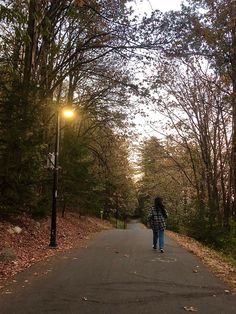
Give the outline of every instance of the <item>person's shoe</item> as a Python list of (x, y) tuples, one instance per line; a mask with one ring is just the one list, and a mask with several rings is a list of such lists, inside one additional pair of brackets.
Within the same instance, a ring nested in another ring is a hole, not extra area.
[(154, 245), (153, 244), (153, 249), (156, 250), (158, 248)]
[(159, 250), (161, 251), (159, 252), (164, 253), (164, 250), (162, 249)]

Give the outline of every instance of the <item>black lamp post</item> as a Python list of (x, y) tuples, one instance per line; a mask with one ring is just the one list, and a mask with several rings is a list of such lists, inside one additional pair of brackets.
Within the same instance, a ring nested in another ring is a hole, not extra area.
[(57, 235), (57, 209), (58, 189), (58, 182), (59, 160), (59, 152), (60, 130), (60, 116), (63, 112), (64, 117), (67, 118), (72, 118), (74, 115), (74, 111), (73, 111), (69, 109), (65, 109), (62, 111), (58, 108), (56, 115), (56, 133), (54, 158), (53, 173), (53, 181), (52, 202), (51, 223), (50, 243), (49, 244), (50, 247), (55, 248), (57, 247), (57, 239), (56, 241)]
[(55, 157), (53, 169), (53, 183), (52, 202), (51, 223), (51, 229), (50, 242), (49, 246), (53, 248), (57, 247), (56, 235), (56, 231), (57, 223), (56, 224), (57, 216), (57, 208), (58, 188), (58, 175), (59, 155), (59, 150), (60, 130), (60, 113), (58, 109), (57, 113), (56, 122), (56, 131), (55, 150), (54, 155)]

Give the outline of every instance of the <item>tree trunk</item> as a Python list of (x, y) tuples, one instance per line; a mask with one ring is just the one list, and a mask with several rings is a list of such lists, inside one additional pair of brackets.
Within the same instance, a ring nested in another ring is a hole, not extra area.
[(234, 3), (233, 2), (232, 13), (232, 17), (234, 20), (234, 26), (232, 29), (232, 59), (231, 57), (232, 75), (233, 89), (232, 98), (232, 152), (231, 156), (232, 160), (232, 182), (233, 196), (232, 213), (234, 217), (236, 214), (236, 23), (235, 18), (236, 8), (236, 4)]
[(24, 71), (23, 82), (27, 85), (30, 81), (35, 58), (36, 46), (36, 19), (37, 5), (36, 0), (30, 0), (29, 7), (29, 13), (28, 22), (27, 33), (28, 37), (25, 50)]

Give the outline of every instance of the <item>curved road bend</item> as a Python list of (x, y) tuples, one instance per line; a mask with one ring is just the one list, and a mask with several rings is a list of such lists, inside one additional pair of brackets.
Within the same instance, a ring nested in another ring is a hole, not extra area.
[[(15, 281), (0, 291), (0, 314), (43, 314), (52, 313), (75, 314), (116, 314), (150, 313), (175, 314), (186, 313), (190, 310), (197, 310), (197, 313), (208, 314), (231, 314), (236, 313), (236, 297), (226, 292), (228, 288), (203, 266), (199, 259), (181, 247), (174, 241), (168, 238), (166, 240), (166, 252), (162, 254), (151, 249), (151, 243), (152, 233), (142, 225), (134, 222), (128, 225), (128, 230), (109, 230), (96, 235), (95, 239), (89, 241), (87, 248), (73, 250), (68, 253), (59, 254), (48, 261), (41, 262), (33, 266), (26, 271), (17, 275)], [(198, 272), (192, 272), (196, 268)]]

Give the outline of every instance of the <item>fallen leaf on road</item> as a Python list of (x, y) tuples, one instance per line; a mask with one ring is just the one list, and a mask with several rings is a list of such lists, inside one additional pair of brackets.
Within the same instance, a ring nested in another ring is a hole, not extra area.
[(82, 300), (87, 301), (88, 300), (87, 297), (82, 297)]
[(187, 311), (193, 312), (197, 312), (198, 311), (197, 308), (192, 307), (194, 306), (187, 307), (189, 306), (184, 306), (184, 309)]
[(225, 293), (230, 293), (230, 291), (228, 290), (224, 290)]
[(191, 270), (195, 273), (198, 273), (198, 270), (196, 269)]
[(74, 257), (73, 260), (77, 260), (79, 258)]
[(129, 255), (125, 254), (124, 257), (129, 257)]
[(115, 251), (116, 254), (120, 253), (118, 252), (120, 251)]

